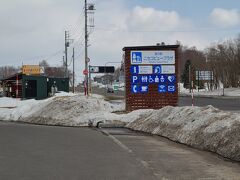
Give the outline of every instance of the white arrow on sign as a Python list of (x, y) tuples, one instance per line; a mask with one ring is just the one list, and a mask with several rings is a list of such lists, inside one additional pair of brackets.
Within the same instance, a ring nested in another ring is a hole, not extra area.
[(95, 67), (90, 67), (90, 69), (89, 69), (91, 73), (98, 73), (99, 71), (99, 67), (93, 66)]

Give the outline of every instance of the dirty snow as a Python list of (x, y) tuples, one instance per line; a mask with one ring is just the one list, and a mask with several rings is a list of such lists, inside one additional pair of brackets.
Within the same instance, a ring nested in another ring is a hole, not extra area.
[(124, 106), (123, 104), (112, 104), (104, 100), (103, 96), (98, 95), (94, 95), (87, 97), (82, 94), (77, 94), (66, 93), (62, 92), (57, 94), (54, 97), (43, 100), (33, 100), (35, 99), (19, 101), (19, 99), (5, 98), (0, 98), (0, 120), (16, 121), (20, 121), (34, 123), (58, 125), (80, 126), (84, 126), (88, 125), (89, 121), (95, 123), (99, 121), (110, 121), (114, 119), (124, 121), (117, 115), (110, 112), (116, 111), (123, 110)]
[(53, 125), (78, 126), (88, 126), (89, 122), (95, 125), (101, 121), (106, 124), (110, 123), (119, 124), (135, 130), (142, 131), (166, 137), (174, 141), (186, 144), (197, 148), (215, 152), (225, 157), (235, 160), (240, 161), (240, 113), (236, 113), (221, 111), (211, 106), (201, 107), (165, 107), (159, 110), (145, 109), (147, 110), (138, 110), (128, 113), (123, 113), (125, 103), (112, 104), (108, 101), (104, 100), (104, 97), (99, 95), (94, 95), (87, 97), (82, 94), (59, 93), (55, 96), (44, 100), (25, 100), (21, 101), (17, 99), (7, 98), (0, 98), (0, 120), (15, 121), (19, 121), (33, 123)]
[(229, 158), (233, 160), (240, 161), (240, 113), (234, 113), (221, 111), (211, 106), (201, 107), (172, 107), (168, 106), (163, 108), (159, 110), (154, 110), (149, 114), (147, 118), (139, 118), (134, 121), (129, 123), (126, 127), (136, 130), (158, 135), (169, 138), (174, 141), (189, 145), (190, 146), (205, 150), (211, 151), (217, 153), (222, 156)]

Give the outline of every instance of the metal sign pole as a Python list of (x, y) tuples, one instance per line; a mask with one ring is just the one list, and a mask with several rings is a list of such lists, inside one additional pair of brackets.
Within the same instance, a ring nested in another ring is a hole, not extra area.
[(16, 80), (16, 98), (18, 98), (18, 75), (17, 73)]
[(198, 72), (198, 93), (199, 91), (200, 84), (199, 77), (199, 70)]
[(89, 65), (89, 70), (88, 68), (89, 74), (89, 93), (92, 94), (92, 90), (91, 77), (91, 70), (90, 72), (91, 65)]
[(191, 65), (189, 65), (189, 91), (191, 94)]
[(194, 100), (193, 87), (193, 81), (191, 81), (191, 88), (192, 86), (191, 90), (192, 100), (192, 106), (194, 106)]

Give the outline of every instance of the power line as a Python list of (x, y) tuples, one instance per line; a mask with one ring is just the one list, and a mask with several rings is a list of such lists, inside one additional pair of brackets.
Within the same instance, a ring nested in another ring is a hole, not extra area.
[(84, 22), (82, 21), (84, 16), (82, 15), (84, 15), (84, 11), (81, 12), (81, 13), (74, 24), (74, 25), (70, 30), (70, 31), (72, 34), (73, 37), (77, 31), (78, 33), (79, 29), (79, 25), (84, 25), (82, 23)]
[(21, 61), (27, 61), (37, 59), (41, 59), (48, 60), (56, 56), (61, 53), (62, 53), (62, 50), (58, 50), (60, 51), (57, 51), (53, 53), (47, 55), (43, 55), (27, 58), (21, 59)]

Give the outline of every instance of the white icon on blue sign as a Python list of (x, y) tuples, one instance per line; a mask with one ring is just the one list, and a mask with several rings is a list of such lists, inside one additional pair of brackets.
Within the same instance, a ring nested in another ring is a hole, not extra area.
[(149, 75), (148, 80), (149, 83), (154, 83), (155, 81), (155, 76), (151, 75)]
[[(140, 78), (133, 83), (135, 83), (139, 81), (139, 82), (144, 84), (147, 83), (151, 84), (155, 83), (159, 84), (157, 83), (164, 83), (166, 81), (166, 77), (163, 75), (143, 75), (138, 77)], [(133, 79), (132, 82), (134, 81)]]
[(143, 93), (147, 93), (148, 91), (148, 86), (140, 86), (140, 92)]
[(175, 92), (175, 85), (168, 85), (168, 92)]
[(143, 83), (148, 83), (148, 76), (140, 76), (140, 82)]
[(161, 65), (155, 65), (157, 66), (153, 66), (153, 70), (154, 74), (161, 74)]
[(160, 80), (159, 76), (156, 76), (154, 81), (156, 82), (154, 83), (159, 83), (160, 81)]
[(160, 75), (160, 82), (163, 83), (166, 81), (166, 77), (164, 75)]
[(161, 93), (165, 93), (167, 91), (166, 86), (167, 85), (160, 84), (162, 85), (158, 85), (158, 92)]
[(132, 85), (131, 88), (131, 92), (134, 93), (138, 93), (139, 92), (139, 88), (138, 85)]
[(138, 74), (139, 72), (139, 66), (131, 66), (130, 68), (130, 72), (133, 74)]
[(132, 84), (135, 84), (139, 82), (138, 76), (131, 76), (131, 80)]
[(176, 75), (168, 75), (168, 77), (167, 78), (170, 83), (174, 83), (176, 79), (175, 76)]
[(135, 63), (142, 63), (142, 53), (140, 52), (132, 52), (132, 62)]

